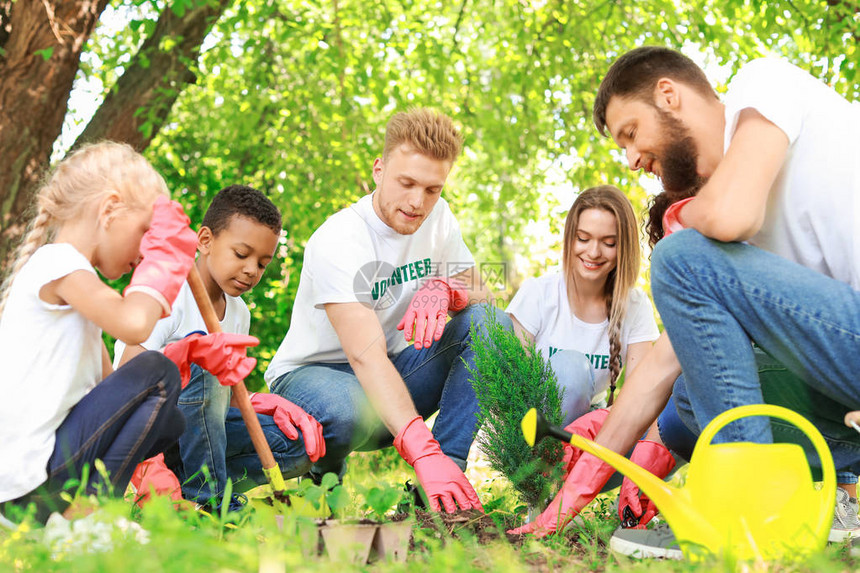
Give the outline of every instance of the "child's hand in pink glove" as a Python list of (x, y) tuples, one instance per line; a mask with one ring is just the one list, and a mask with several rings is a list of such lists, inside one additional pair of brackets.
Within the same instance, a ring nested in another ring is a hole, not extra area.
[(301, 431), (306, 451), (311, 462), (315, 462), (325, 455), (325, 442), (323, 436), (323, 429), (319, 422), (297, 405), (276, 394), (266, 393), (254, 393), (251, 397), (251, 403), (256, 413), (265, 415), (272, 416), (276, 424), (289, 440), (296, 440), (298, 436), (296, 425)]
[(210, 334), (193, 333), (178, 341), (168, 344), (162, 352), (175, 363), (179, 369), (182, 379), (182, 387), (186, 386), (190, 378), (190, 363), (194, 363), (215, 376), (222, 385), (231, 386), (243, 380), (256, 367), (256, 359), (246, 356), (246, 348), (259, 345), (259, 340), (251, 336), (221, 332)]
[(182, 501), (181, 486), (175, 474), (167, 468), (163, 455), (161, 453), (144, 461), (137, 465), (130, 481), (136, 490), (135, 503), (141, 507), (150, 499), (152, 493), (162, 496), (168, 496), (174, 501)]
[(187, 277), (194, 260), (197, 247), (197, 235), (189, 227), (189, 221), (180, 204), (160, 195), (153, 205), (153, 213), (150, 226), (142, 238), (140, 246), (141, 261), (135, 269), (125, 293), (144, 292), (159, 301), (163, 308), (163, 316), (168, 316), (180, 289)]
[(429, 348), (434, 341), (438, 341), (443, 332), (449, 310), (457, 312), (465, 308), (468, 304), (468, 294), (464, 284), (452, 279), (436, 278), (431, 278), (422, 285), (413, 297), (407, 311), (397, 326), (397, 330), (404, 330), (404, 336), (407, 341), (414, 340), (414, 349)]

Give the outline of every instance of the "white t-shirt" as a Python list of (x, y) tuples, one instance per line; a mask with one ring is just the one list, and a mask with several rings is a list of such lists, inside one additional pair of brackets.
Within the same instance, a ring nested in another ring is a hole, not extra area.
[(860, 291), (860, 135), (860, 104), (849, 102), (832, 89), (799, 68), (779, 59), (760, 59), (745, 65), (730, 83), (725, 99), (726, 127), (724, 145), (727, 150), (734, 134), (740, 112), (748, 108), (755, 109), (784, 132), (791, 143), (785, 161), (770, 192), (764, 223), (760, 231), (750, 239), (750, 243), (850, 285)]
[[(577, 318), (570, 308), (565, 282), (561, 272), (525, 280), (505, 311), (516, 319), (534, 338), (536, 347), (547, 359), (560, 350), (575, 350), (586, 355), (591, 363), (594, 376), (596, 396), (603, 396), (610, 383), (608, 319), (598, 323), (588, 323)], [(629, 345), (658, 339), (659, 335), (651, 304), (646, 294), (638, 288), (630, 290), (626, 315), (621, 327), (621, 362), (625, 364)]]
[[(193, 332), (197, 331), (208, 332), (189, 286), (186, 281), (182, 286), (173, 305), (171, 315), (158, 321), (148, 339), (141, 344), (145, 349), (161, 351), (167, 344), (181, 339)], [(242, 334), (248, 334), (250, 325), (250, 313), (244, 300), (239, 297), (228, 296), (225, 292), (226, 304), (224, 319), (219, 322), (223, 332)], [(114, 350), (114, 368), (118, 368), (118, 365), (126, 346), (122, 341), (117, 341)]]
[(395, 328), (405, 313), (414, 294), (427, 279), (434, 276), (446, 277), (474, 268), (474, 259), (463, 241), (458, 224), (445, 200), (440, 198), (431, 213), (413, 235), (403, 235), (386, 225), (373, 210), (371, 194), (333, 215), (314, 232), (306, 246), (303, 265), (289, 330), (266, 371), (265, 380), (269, 384), (287, 372), (309, 363), (344, 363), (347, 358), (324, 309), (324, 304), (360, 302), (373, 309), (386, 336), (388, 356), (396, 355), (407, 346), (403, 333)]
[(101, 329), (68, 305), (49, 304), (39, 298), (39, 291), (44, 285), (79, 270), (96, 273), (89, 261), (70, 244), (45, 244), (34, 253), (14, 279), (0, 323), (0, 363), (2, 367), (0, 378), (0, 481), (0, 502), (14, 499), (33, 490), (47, 479), (46, 467), (54, 448), (56, 431), (73, 407), (102, 380), (102, 350)]

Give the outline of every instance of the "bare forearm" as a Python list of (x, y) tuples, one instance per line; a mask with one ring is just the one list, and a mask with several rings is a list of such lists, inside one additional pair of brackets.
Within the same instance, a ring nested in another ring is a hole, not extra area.
[(736, 129), (729, 148), (719, 165), (693, 201), (685, 205), (681, 211), (680, 220), (685, 227), (694, 228), (706, 236), (722, 241), (743, 241), (755, 235), (763, 224), (769, 192), (784, 162), (789, 142), (784, 132), (753, 109), (749, 108), (740, 113)]
[(674, 382), (682, 372), (667, 335), (663, 333), (650, 351), (627, 380), (595, 441), (619, 453), (627, 452), (654, 422), (665, 406), (670, 396)]
[(352, 365), (355, 373), (372, 406), (392, 435), (396, 436), (407, 423), (418, 415), (408, 391), (400, 375), (390, 360), (385, 357), (383, 359), (355, 361)]
[(121, 366), (127, 363), (133, 358), (146, 351), (146, 349), (141, 345), (127, 345), (120, 359), (119, 364)]
[(394, 436), (411, 420), (418, 416), (411, 397), (400, 375), (388, 357), (386, 339), (380, 324), (374, 313), (358, 303), (343, 303), (339, 304), (327, 304), (325, 308), (332, 325), (337, 333), (349, 362), (372, 406), (384, 424)]

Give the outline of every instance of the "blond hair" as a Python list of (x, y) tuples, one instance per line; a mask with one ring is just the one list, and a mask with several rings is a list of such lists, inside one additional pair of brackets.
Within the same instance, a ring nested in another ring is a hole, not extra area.
[(91, 205), (113, 192), (117, 193), (123, 208), (143, 208), (159, 194), (170, 195), (165, 181), (145, 158), (129, 145), (108, 141), (83, 146), (72, 153), (56, 165), (46, 176), (34, 199), (35, 215), (30, 222), (27, 230), (16, 251), (14, 261), (3, 282), (0, 298), (0, 315), (5, 306), (10, 286), (16, 275), (38, 248), (51, 241), (56, 230), (66, 222), (78, 218)]
[(610, 388), (609, 405), (613, 403), (615, 385), (621, 369), (621, 327), (626, 313), (629, 291), (634, 287), (639, 274), (641, 257), (636, 219), (632, 206), (628, 198), (614, 186), (604, 185), (587, 189), (577, 197), (566, 218), (563, 251), (563, 269), (568, 294), (573, 287), (573, 246), (581, 212), (590, 209), (598, 209), (614, 214), (616, 221), (617, 264), (607, 277), (604, 293), (609, 324), (610, 358), (609, 362), (610, 374)]
[(387, 124), (384, 144), (383, 159), (387, 158), (392, 151), (402, 145), (407, 145), (422, 154), (435, 159), (454, 162), (461, 152), (464, 140), (462, 135), (448, 116), (426, 108), (415, 108), (394, 115)]

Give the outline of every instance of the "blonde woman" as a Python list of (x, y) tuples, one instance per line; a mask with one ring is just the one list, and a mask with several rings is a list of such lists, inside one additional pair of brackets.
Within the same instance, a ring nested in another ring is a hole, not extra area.
[(616, 381), (623, 365), (631, 372), (659, 335), (651, 304), (644, 292), (634, 286), (640, 270), (640, 250), (635, 216), (630, 202), (624, 194), (613, 186), (604, 185), (585, 190), (576, 199), (566, 218), (564, 237), (562, 271), (525, 281), (507, 308), (515, 330), (521, 339), (532, 341), (550, 362), (562, 393), (562, 409), (565, 425), (588, 412), (592, 406), (605, 408), (607, 388), (611, 404)]

